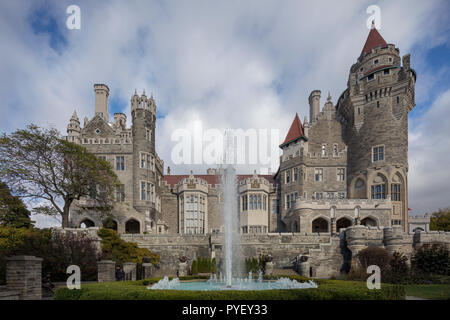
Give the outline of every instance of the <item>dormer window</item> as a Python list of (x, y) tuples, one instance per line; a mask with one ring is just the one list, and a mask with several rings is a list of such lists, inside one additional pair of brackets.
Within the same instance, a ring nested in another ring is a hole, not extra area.
[(375, 64), (373, 65), (377, 65), (379, 62), (378, 58), (377, 60), (376, 58), (373, 63)]
[(374, 74), (370, 74), (369, 76), (368, 74), (367, 80), (369, 81), (374, 80)]

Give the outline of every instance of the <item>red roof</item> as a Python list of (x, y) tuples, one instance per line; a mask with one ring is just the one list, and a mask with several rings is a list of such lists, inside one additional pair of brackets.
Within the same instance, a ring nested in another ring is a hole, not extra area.
[[(204, 180), (214, 188), (216, 184), (220, 184), (221, 176), (219, 175), (194, 175), (194, 178), (199, 178)], [(180, 181), (185, 178), (189, 178), (190, 175), (167, 175), (163, 177), (163, 179), (166, 183), (172, 187)], [(262, 177), (268, 179), (269, 183), (276, 184), (276, 182), (273, 176), (274, 175), (258, 175), (258, 177)], [(242, 180), (248, 178), (250, 178), (254, 175), (250, 174), (248, 175), (237, 175), (238, 183)]]
[(386, 41), (383, 38), (374, 26), (373, 26), (371, 30), (370, 31), (363, 49), (361, 53), (362, 54), (368, 54), (373, 48), (378, 47), (386, 47), (387, 45)]
[(296, 113), (295, 117), (293, 121), (286, 137), (283, 143), (281, 144), (283, 145), (300, 137), (304, 136), (303, 129), (303, 127), (301, 123), (297, 113)]

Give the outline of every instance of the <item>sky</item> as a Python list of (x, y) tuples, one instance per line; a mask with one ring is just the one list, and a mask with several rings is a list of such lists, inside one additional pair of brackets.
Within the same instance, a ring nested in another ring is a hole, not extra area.
[[(158, 154), (173, 173), (204, 173), (207, 165), (175, 165), (171, 162), (172, 134), (177, 129), (190, 128), (195, 121), (201, 121), (204, 129), (278, 129), (281, 144), (296, 113), (303, 119), (309, 115), (308, 95), (317, 88), (322, 91), (322, 107), (329, 91), (334, 103), (346, 87), (350, 67), (359, 55), (369, 32), (366, 22), (370, 15), (365, 11), (370, 4), (380, 6), (381, 26), (379, 31), (387, 42), (397, 45), (401, 55), (411, 52), (411, 64), (417, 73), (416, 106), (409, 116), (409, 206), (413, 215), (433, 211), (450, 205), (450, 172), (448, 168), (450, 149), (450, 69), (450, 3), (444, 0), (414, 1), (270, 1), (266, 0), (226, 1), (20, 1), (0, 0), (0, 105), (3, 115), (0, 119), (0, 131), (11, 132), (30, 123), (58, 128), (62, 133), (75, 109), (81, 121), (94, 115), (93, 83), (105, 83), (110, 87), (109, 113), (124, 112), (130, 119), (130, 98), (136, 88), (140, 95), (145, 88), (147, 95), (153, 94), (157, 105), (156, 145)], [(71, 30), (66, 27), (67, 7), (72, 4), (79, 5), (81, 14), (81, 30)], [(49, 220), (38, 217), (40, 225), (55, 223)]]

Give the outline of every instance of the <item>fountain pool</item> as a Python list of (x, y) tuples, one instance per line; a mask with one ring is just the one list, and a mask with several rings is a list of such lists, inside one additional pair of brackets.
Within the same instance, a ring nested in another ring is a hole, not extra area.
[(241, 279), (233, 278), (230, 285), (228, 279), (225, 281), (221, 281), (216, 278), (211, 277), (208, 281), (197, 281), (181, 282), (177, 277), (169, 281), (167, 277), (166, 277), (147, 289), (156, 290), (182, 290), (205, 291), (230, 290), (263, 290), (286, 289), (303, 289), (318, 288), (317, 284), (312, 281), (301, 283), (297, 281), (286, 278), (281, 278), (275, 281), (263, 281), (261, 277), (257, 280), (247, 278)]

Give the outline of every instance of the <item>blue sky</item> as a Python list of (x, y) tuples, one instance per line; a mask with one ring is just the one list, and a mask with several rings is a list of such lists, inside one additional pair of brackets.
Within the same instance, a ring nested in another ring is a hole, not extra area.
[[(415, 215), (450, 205), (450, 171), (447, 167), (450, 151), (449, 135), (450, 79), (450, 3), (446, 1), (282, 1), (257, 0), (239, 1), (21, 1), (0, 0), (0, 36), (2, 43), (0, 54), (0, 95), (3, 114), (9, 115), (0, 118), (0, 130), (9, 132), (32, 122), (44, 126), (54, 126), (63, 132), (75, 108), (80, 119), (93, 117), (94, 107), (93, 83), (106, 83), (111, 90), (109, 102), (110, 113), (123, 112), (129, 116), (129, 101), (136, 88), (140, 94), (145, 87), (147, 95), (153, 93), (158, 107), (157, 150), (166, 165), (171, 165), (173, 173), (204, 171), (204, 166), (172, 166), (170, 156), (171, 147), (170, 136), (175, 129), (185, 127), (194, 120), (201, 120), (206, 128), (272, 128), (280, 130), (283, 139), (297, 111), (301, 119), (309, 115), (307, 98), (313, 89), (322, 90), (322, 106), (329, 90), (335, 102), (346, 86), (349, 69), (360, 54), (368, 33), (366, 8), (374, 3), (381, 8), (381, 33), (387, 42), (396, 44), (402, 54), (411, 53), (411, 65), (417, 71), (416, 108), (410, 113), (409, 176), (409, 201)], [(66, 7), (74, 3), (81, 7), (81, 30), (67, 30), (66, 25)]]

